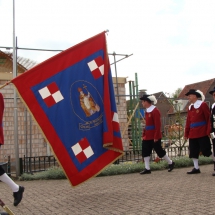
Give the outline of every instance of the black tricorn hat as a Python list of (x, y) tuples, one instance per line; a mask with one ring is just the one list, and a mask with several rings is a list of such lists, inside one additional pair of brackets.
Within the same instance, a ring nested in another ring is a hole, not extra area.
[(194, 95), (198, 96), (196, 97), (198, 98), (202, 98), (202, 95), (200, 93), (201, 91), (194, 89), (190, 89), (189, 92), (188, 91), (185, 95), (187, 96), (191, 94)]
[(151, 102), (148, 98), (149, 95), (146, 94), (144, 95), (141, 97), (140, 96), (140, 100), (147, 101)]
[(208, 92), (212, 95), (215, 91), (215, 86), (214, 89), (211, 91)]
[(150, 103), (152, 103), (152, 101), (155, 105), (157, 102), (157, 100), (154, 95), (148, 95), (147, 94), (143, 95), (140, 99), (140, 100), (147, 101)]

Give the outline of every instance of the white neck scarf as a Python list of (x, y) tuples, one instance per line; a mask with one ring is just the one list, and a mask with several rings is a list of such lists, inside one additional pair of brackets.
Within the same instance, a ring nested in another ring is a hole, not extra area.
[(149, 113), (153, 111), (156, 106), (152, 105), (148, 108), (146, 108), (146, 112)]
[(192, 105), (194, 106), (195, 109), (199, 108), (203, 102), (203, 101), (198, 100), (193, 104), (191, 104), (189, 107), (189, 111), (191, 109)]

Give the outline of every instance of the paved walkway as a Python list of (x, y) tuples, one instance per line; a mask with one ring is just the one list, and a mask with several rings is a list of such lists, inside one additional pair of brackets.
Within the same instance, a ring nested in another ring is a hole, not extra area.
[(170, 215), (181, 214), (185, 215), (198, 214), (215, 214), (215, 177), (211, 176), (213, 165), (201, 166), (201, 174), (193, 175), (187, 175), (186, 172), (192, 168), (175, 169), (170, 174), (166, 171), (155, 171), (150, 175), (131, 174), (105, 177), (97, 177), (73, 189), (67, 180), (56, 180), (19, 182), (19, 184), (26, 187), (23, 200), (17, 208), (12, 205), (13, 200), (10, 190), (4, 183), (0, 183), (0, 197), (12, 210), (17, 215), (52, 215), (56, 214), (61, 215), (83, 215), (87, 214), (92, 215), (100, 214), (107, 215), (123, 215), (166, 214)]

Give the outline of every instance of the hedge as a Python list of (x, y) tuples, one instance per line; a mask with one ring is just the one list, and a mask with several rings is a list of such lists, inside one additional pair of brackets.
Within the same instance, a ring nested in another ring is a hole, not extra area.
[[(137, 163), (133, 162), (125, 162), (123, 163), (117, 164), (113, 164), (105, 168), (97, 177), (104, 176), (118, 175), (122, 174), (137, 173), (143, 170), (145, 165), (141, 162)], [(60, 179), (66, 179), (66, 177), (61, 167), (52, 167), (51, 168), (45, 171), (33, 174), (33, 175), (25, 173), (20, 176), (18, 180), (39, 180)], [(178, 157), (173, 159), (175, 163), (175, 168), (179, 168), (193, 166), (193, 160), (187, 157)], [(150, 167), (152, 171), (168, 169), (168, 165), (166, 161), (161, 161), (157, 163), (156, 162), (152, 162), (150, 163)], [(213, 161), (211, 157), (206, 157), (200, 156), (199, 159), (199, 165), (213, 164)]]

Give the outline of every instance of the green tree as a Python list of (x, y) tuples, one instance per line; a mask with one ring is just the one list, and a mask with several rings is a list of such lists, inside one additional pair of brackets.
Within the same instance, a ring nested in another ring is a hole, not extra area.
[(173, 99), (177, 99), (182, 90), (182, 88), (177, 88), (174, 93), (173, 92), (171, 96)]
[(186, 140), (182, 137), (184, 137), (184, 129), (186, 118), (186, 117), (181, 115), (181, 102), (175, 99), (170, 99), (169, 102), (170, 102), (172, 107), (172, 111), (174, 112), (173, 116), (170, 119), (170, 124), (165, 126), (167, 137), (170, 143), (170, 145), (174, 145), (178, 147), (178, 152), (179, 150), (178, 156), (181, 156), (182, 150), (185, 144), (186, 144)]

